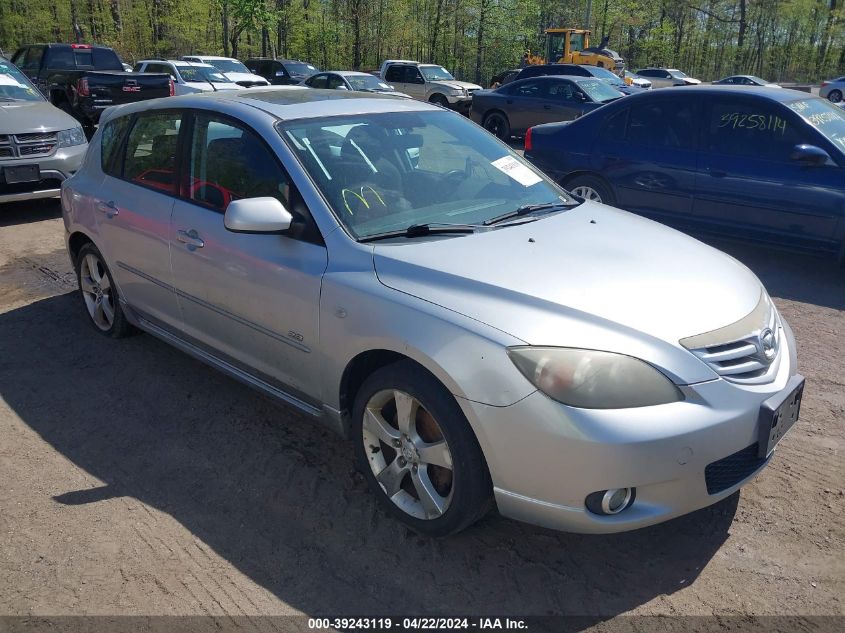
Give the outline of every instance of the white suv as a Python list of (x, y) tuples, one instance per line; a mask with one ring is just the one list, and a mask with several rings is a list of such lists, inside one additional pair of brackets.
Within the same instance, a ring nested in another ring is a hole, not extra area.
[(203, 92), (211, 92), (221, 90), (233, 90), (241, 88), (228, 78), (215, 67), (209, 64), (174, 60), (151, 59), (139, 61), (132, 71), (142, 73), (169, 73), (174, 80), (175, 95), (180, 95)]

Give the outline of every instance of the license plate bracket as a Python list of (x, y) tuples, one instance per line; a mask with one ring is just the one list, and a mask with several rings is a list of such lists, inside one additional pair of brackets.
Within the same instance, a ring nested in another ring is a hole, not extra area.
[(3, 168), (4, 179), (7, 184), (13, 184), (29, 182), (36, 182), (41, 180), (40, 171), (40, 166), (36, 164), (34, 165), (11, 166)]
[[(805, 380), (799, 373), (790, 379), (786, 389), (763, 403), (759, 413), (759, 422), (758, 457), (765, 458), (769, 456), (777, 444), (798, 419)], [(782, 395), (786, 391), (786, 396)]]

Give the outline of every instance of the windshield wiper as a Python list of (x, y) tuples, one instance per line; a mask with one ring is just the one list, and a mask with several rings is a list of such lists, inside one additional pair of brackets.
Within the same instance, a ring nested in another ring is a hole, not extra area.
[(571, 208), (580, 204), (574, 201), (570, 203), (559, 201), (551, 201), (551, 202), (527, 205), (520, 206), (515, 210), (486, 220), (482, 223), (486, 226), (497, 224), (510, 219), (524, 216), (539, 211), (548, 211)]
[(423, 237), (434, 234), (465, 234), (472, 233), (479, 229), (486, 229), (487, 227), (483, 225), (469, 224), (456, 224), (438, 223), (413, 224), (404, 229), (377, 234), (369, 236), (359, 239), (359, 242), (369, 242), (400, 237), (409, 238)]

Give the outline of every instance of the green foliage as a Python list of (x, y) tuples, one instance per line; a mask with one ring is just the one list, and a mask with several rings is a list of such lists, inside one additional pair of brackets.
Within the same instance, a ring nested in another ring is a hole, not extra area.
[[(220, 54), (236, 50), (239, 58), (263, 54), (307, 59), (322, 67), (351, 68), (357, 58), (360, 67), (373, 70), (387, 57), (411, 58), (442, 63), (462, 78), (487, 82), (492, 74), (517, 65), (523, 51), (543, 51), (543, 29), (552, 26), (584, 26), (586, 0), (251, 0), (0, 0), (0, 48), (9, 55), (22, 43), (74, 40), (72, 15), (76, 17), (86, 40), (113, 46), (127, 62), (150, 56), (177, 56), (189, 53)], [(630, 68), (654, 64), (676, 67), (705, 80), (732, 73), (754, 73), (775, 81), (811, 81), (845, 73), (845, 0), (592, 0), (590, 27), (596, 44), (604, 33), (610, 35), (610, 47), (621, 53)]]

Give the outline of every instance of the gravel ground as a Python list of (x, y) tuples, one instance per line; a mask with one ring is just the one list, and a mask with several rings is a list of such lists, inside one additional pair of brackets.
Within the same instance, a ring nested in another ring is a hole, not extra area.
[(428, 540), (414, 535), (382, 514), (353, 466), (351, 445), (145, 334), (117, 342), (100, 337), (86, 322), (63, 245), (58, 203), (44, 202), (0, 206), (0, 615), (188, 615), (249, 616), (275, 614), (576, 614), (608, 619), (624, 614), (752, 616), (786, 614), (845, 616), (845, 471), (843, 467), (845, 390), (845, 273), (826, 260), (717, 243), (750, 266), (763, 280), (796, 333), (801, 371), (808, 378), (801, 420), (784, 439), (770, 467), (738, 495), (712, 507), (662, 525), (621, 535), (589, 536), (558, 533), (491, 516), (450, 540)]

